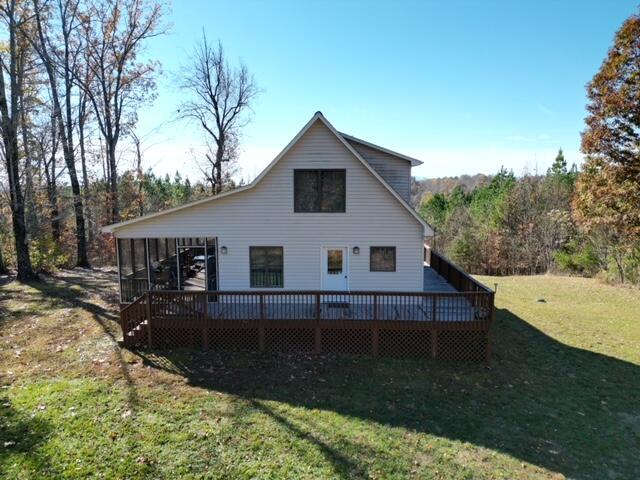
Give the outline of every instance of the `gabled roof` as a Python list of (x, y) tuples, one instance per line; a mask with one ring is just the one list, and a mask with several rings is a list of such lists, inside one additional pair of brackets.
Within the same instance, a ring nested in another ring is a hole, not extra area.
[[(123, 227), (136, 223), (143, 222), (156, 217), (165, 215), (206, 203), (215, 201), (228, 196), (237, 194), (255, 187), (279, 161), (299, 140), (316, 121), (321, 121), (336, 137), (365, 167), (408, 211), (423, 227), (424, 236), (434, 236), (434, 230), (371, 166), (355, 149), (328, 121), (319, 110), (310, 120), (262, 172), (248, 185), (223, 193), (166, 210), (125, 221), (103, 227), (102, 232), (111, 233)], [(400, 156), (395, 153), (350, 137), (350, 139), (393, 155)]]
[(355, 137), (342, 132), (339, 132), (342, 137), (351, 142), (357, 143), (393, 156), (410, 162), (412, 167), (422, 165), (423, 163), (422, 161), (408, 156), (388, 149)]

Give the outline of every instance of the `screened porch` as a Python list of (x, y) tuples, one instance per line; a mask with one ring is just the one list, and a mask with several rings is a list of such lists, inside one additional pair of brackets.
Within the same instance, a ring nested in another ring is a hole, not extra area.
[(183, 238), (117, 238), (118, 269), (121, 304), (131, 303), (148, 291), (179, 290), (187, 291), (214, 290), (218, 289), (217, 241), (215, 237), (200, 238), (196, 237)]

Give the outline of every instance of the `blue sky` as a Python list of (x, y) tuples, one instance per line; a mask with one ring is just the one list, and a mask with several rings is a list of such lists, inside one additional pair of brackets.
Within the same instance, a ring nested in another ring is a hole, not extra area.
[(145, 54), (162, 62), (163, 73), (158, 80), (158, 97), (153, 105), (139, 110), (139, 133), (145, 136), (145, 164), (160, 173), (180, 171), (194, 179), (199, 175), (190, 150), (199, 150), (203, 139), (196, 126), (172, 120), (182, 93), (176, 87), (176, 74), (204, 30), (211, 41), (221, 40), (232, 63), (242, 59), (263, 91), (254, 106), (252, 121), (244, 131), (240, 164), (243, 178), (252, 179), (279, 152), (318, 109), (340, 130), (423, 160), (426, 164), (414, 170), (416, 176), (429, 177), (495, 172), (502, 164), (519, 174), (525, 171), (545, 171), (561, 146), (569, 162), (580, 162), (579, 146), (585, 113), (585, 85), (598, 69), (622, 21), (638, 9), (634, 1), (556, 1), (522, 2), (497, 1), (367, 2), (175, 1), (166, 17), (171, 26), (169, 34), (151, 41)]

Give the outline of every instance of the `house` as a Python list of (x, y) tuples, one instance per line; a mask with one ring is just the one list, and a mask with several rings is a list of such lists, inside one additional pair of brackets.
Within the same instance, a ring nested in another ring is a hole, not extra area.
[[(423, 253), (425, 238), (433, 236), (433, 230), (409, 205), (411, 167), (422, 162), (340, 133), (318, 111), (269, 166), (249, 185), (197, 202), (106, 227), (118, 240), (123, 287), (122, 303), (129, 302), (141, 292), (135, 285), (137, 280), (151, 279), (151, 288), (189, 289), (242, 290), (253, 288), (311, 290), (368, 290), (421, 291), (423, 287)], [(143, 260), (148, 247), (150, 267), (157, 261), (163, 268), (178, 249), (177, 261), (169, 266), (173, 270), (168, 276), (149, 271)], [(198, 261), (205, 267), (194, 277), (189, 277)]]
[[(150, 311), (154, 312), (154, 322), (171, 317), (171, 328), (178, 328), (174, 318), (204, 318), (232, 322), (227, 329), (238, 327), (240, 321), (325, 319), (362, 321), (379, 320), (436, 321), (438, 316), (453, 321), (476, 320), (476, 300), (455, 297), (456, 286), (447, 281), (458, 269), (437, 271), (424, 263), (426, 242), (435, 232), (409, 205), (411, 168), (423, 162), (337, 131), (319, 111), (251, 184), (193, 203), (105, 227), (117, 240), (121, 304), (139, 304), (123, 309), (123, 315), (139, 315), (132, 325), (122, 327), (125, 335), (137, 337), (143, 329), (150, 330)], [(425, 295), (425, 285), (432, 294), (445, 291), (454, 297), (442, 297), (436, 309), (436, 297)], [(461, 284), (463, 276), (476, 294), (479, 288), (461, 271), (456, 280)], [(155, 304), (144, 313), (140, 299), (144, 296)], [(362, 292), (380, 292), (384, 298), (364, 297)], [(263, 347), (265, 330), (257, 328), (258, 342)], [(185, 338), (183, 333), (165, 331), (165, 336)], [(194, 327), (199, 339), (195, 343), (203, 342), (203, 332)], [(440, 265), (450, 265), (439, 256)]]

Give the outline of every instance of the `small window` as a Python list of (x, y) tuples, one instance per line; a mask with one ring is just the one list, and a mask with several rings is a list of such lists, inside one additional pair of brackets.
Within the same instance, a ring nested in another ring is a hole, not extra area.
[(396, 247), (370, 247), (370, 271), (375, 272), (396, 272)]
[(294, 212), (317, 212), (334, 213), (345, 212), (346, 198), (346, 170), (330, 170), (294, 170)]
[(282, 288), (284, 283), (283, 280), (283, 247), (261, 247), (250, 247), (250, 287), (255, 288)]

